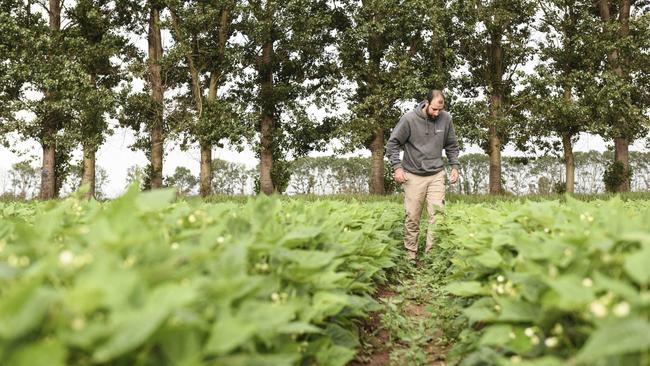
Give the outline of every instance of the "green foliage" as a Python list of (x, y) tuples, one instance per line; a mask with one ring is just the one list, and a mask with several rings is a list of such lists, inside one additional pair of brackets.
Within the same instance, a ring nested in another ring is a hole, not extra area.
[(453, 0), (450, 5), (452, 13), (456, 15), (454, 45), (469, 68), (456, 80), (455, 91), (458, 97), (464, 98), (452, 104), (452, 112), (457, 120), (462, 121), (467, 120), (471, 123), (458, 123), (457, 134), (467, 141), (478, 145), (489, 154), (488, 133), (489, 126), (495, 128), (503, 148), (513, 137), (513, 133), (519, 130), (513, 127), (525, 120), (521, 96), (516, 92), (517, 74), (533, 51), (529, 43), (532, 20), (536, 10), (534, 1), (525, 0), (497, 1), (462, 0)]
[(620, 186), (623, 182), (632, 178), (633, 173), (630, 168), (626, 173), (625, 168), (622, 162), (618, 161), (614, 161), (609, 164), (605, 170), (603, 177), (603, 181), (607, 192), (617, 192)]
[(370, 297), (378, 281), (386, 281), (385, 270), (393, 266), (401, 223), (402, 206), (383, 202), (363, 205), (358, 203), (282, 201), (261, 196), (242, 205), (230, 203), (170, 202), (174, 197), (172, 189), (141, 193), (133, 186), (122, 198), (103, 203), (74, 197), (60, 202), (0, 203), (0, 363), (13, 365), (42, 364), (56, 365), (125, 364), (262, 364), (285, 365), (304, 364), (345, 365), (354, 355), (357, 343), (354, 321), (377, 307)]
[[(269, 144), (263, 148), (270, 150), (274, 162), (287, 159), (288, 153), (296, 157), (305, 156), (308, 151), (321, 149), (330, 137), (331, 124), (329, 120), (318, 120), (306, 109), (311, 106), (330, 108), (334, 101), (332, 88), (337, 82), (335, 54), (329, 50), (335, 41), (334, 29), (337, 15), (336, 5), (324, 0), (290, 0), (278, 2), (250, 1), (244, 6), (239, 30), (244, 40), (242, 64), (235, 92), (246, 114), (243, 118), (254, 122), (256, 129)], [(280, 162), (280, 166), (271, 173), (274, 189), (280, 192), (286, 178), (284, 163)], [(263, 149), (260, 144), (258, 154)]]
[(514, 203), (506, 202), (468, 206), (460, 204), (451, 206), (439, 228), (442, 232), (441, 248), (452, 252), (443, 254), (451, 260), (449, 292), (458, 296), (457, 303), (464, 307), (462, 318), (467, 326), (482, 327), (478, 337), (460, 336), (451, 363), (464, 359), (463, 364), (513, 364), (518, 360), (539, 364), (605, 365), (618, 364), (641, 364), (649, 358), (647, 331), (648, 304), (650, 300), (647, 288), (650, 277), (646, 269), (650, 243), (647, 223), (650, 218), (650, 200), (624, 202), (616, 197), (608, 201), (583, 202), (567, 197), (563, 204), (557, 201)]
[(199, 182), (198, 178), (192, 174), (190, 170), (187, 167), (177, 166), (172, 176), (166, 176), (164, 179), (164, 185), (167, 187), (174, 187), (179, 194), (185, 196), (189, 195), (194, 191), (197, 186)]
[(256, 170), (248, 169), (245, 165), (218, 159), (213, 159), (212, 164), (213, 171), (212, 184), (212, 191), (216, 194), (229, 195), (244, 194), (248, 191), (249, 183), (255, 179)]

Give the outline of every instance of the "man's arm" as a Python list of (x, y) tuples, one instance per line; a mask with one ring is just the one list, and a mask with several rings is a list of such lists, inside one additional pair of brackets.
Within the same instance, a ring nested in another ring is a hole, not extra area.
[(459, 172), (459, 148), (453, 124), (453, 120), (450, 124), (449, 129), (445, 143), (444, 149), (450, 165), (452, 169), (450, 180), (453, 185), (458, 180)]
[(386, 145), (386, 154), (394, 171), (401, 168), (401, 160), (399, 155), (402, 147), (410, 136), (410, 129), (408, 123), (404, 117), (402, 117), (395, 128), (392, 132)]

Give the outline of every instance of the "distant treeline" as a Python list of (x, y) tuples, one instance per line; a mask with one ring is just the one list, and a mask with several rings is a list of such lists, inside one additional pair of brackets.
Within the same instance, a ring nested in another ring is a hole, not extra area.
[[(289, 175), (282, 185), (283, 193), (327, 195), (336, 194), (367, 194), (369, 190), (370, 168), (370, 158), (358, 157), (345, 158), (329, 156), (327, 157), (304, 157), (290, 162), (288, 166)], [(518, 195), (563, 193), (565, 189), (564, 163), (561, 158), (552, 156), (542, 157), (503, 157), (503, 185), (507, 193)], [(249, 168), (241, 164), (216, 159), (213, 164), (214, 174), (212, 181), (212, 188), (215, 194), (250, 194), (257, 191), (258, 170)], [(606, 168), (613, 157), (613, 152), (575, 152), (576, 175), (575, 192), (588, 194), (601, 193), (607, 191), (604, 180)], [(459, 184), (447, 186), (450, 192), (462, 194), (488, 194), (489, 157), (483, 154), (467, 154), (460, 157), (461, 167), (461, 179)], [(650, 191), (650, 152), (631, 152), (632, 180), (632, 191), (642, 192)], [(179, 167), (173, 176), (164, 178), (167, 186), (176, 186), (182, 194), (196, 194), (198, 187), (198, 177), (194, 176), (187, 168)], [(400, 187), (393, 181), (387, 163), (385, 175), (388, 192), (401, 192)]]
[[(282, 186), (282, 193), (324, 195), (369, 194), (370, 158), (360, 157), (345, 158), (332, 156), (320, 157), (304, 157), (290, 162), (287, 167), (288, 174)], [(561, 158), (550, 156), (540, 157), (503, 157), (503, 184), (507, 193), (518, 195), (565, 193), (564, 163)], [(212, 191), (218, 195), (244, 195), (257, 193), (258, 168), (250, 168), (243, 164), (217, 159), (212, 163), (214, 174), (211, 181)], [(604, 179), (606, 168), (612, 158), (612, 152), (575, 152), (576, 171), (575, 192), (586, 194), (602, 193), (606, 191)], [(461, 178), (459, 184), (447, 186), (449, 192), (463, 195), (488, 194), (488, 182), (489, 160), (486, 154), (467, 154), (460, 157)], [(31, 198), (37, 195), (40, 175), (37, 169), (25, 163), (17, 163), (9, 173), (0, 178), (0, 189), (6, 197)], [(650, 152), (631, 152), (632, 180), (632, 192), (650, 192)], [(182, 196), (198, 195), (199, 178), (186, 167), (181, 166), (176, 169), (173, 175), (164, 177), (164, 186), (175, 187)], [(127, 185), (139, 178), (145, 186), (147, 171), (142, 167), (134, 166), (129, 169)], [(79, 172), (75, 171), (64, 184), (63, 192), (72, 192), (79, 187)], [(394, 182), (387, 163), (385, 176), (389, 193), (401, 192), (400, 186)], [(97, 192), (102, 198), (108, 178), (101, 166), (98, 170), (100, 178)]]

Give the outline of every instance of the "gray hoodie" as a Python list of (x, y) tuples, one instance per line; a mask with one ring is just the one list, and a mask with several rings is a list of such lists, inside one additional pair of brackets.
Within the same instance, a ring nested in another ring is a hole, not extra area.
[[(408, 172), (423, 176), (435, 174), (443, 169), (442, 151), (444, 147), (450, 166), (458, 168), (459, 164), (459, 149), (452, 121), (451, 114), (442, 110), (436, 119), (429, 118), (423, 110), (427, 103), (423, 101), (415, 109), (405, 114), (392, 132), (386, 147), (386, 154), (394, 170), (401, 167)], [(404, 148), (404, 154), (402, 162), (399, 156), (400, 148)]]

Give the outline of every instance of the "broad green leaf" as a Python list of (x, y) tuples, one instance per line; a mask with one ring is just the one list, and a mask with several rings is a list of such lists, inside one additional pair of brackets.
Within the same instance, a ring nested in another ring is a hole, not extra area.
[(33, 330), (41, 325), (50, 305), (52, 304), (56, 297), (55, 293), (51, 290), (39, 287), (38, 282), (34, 281), (30, 283), (16, 283), (6, 292), (0, 298), (0, 338), (11, 340), (22, 336)]
[(351, 330), (343, 329), (340, 325), (336, 324), (329, 324), (325, 330), (324, 333), (328, 335), (332, 340), (333, 344), (345, 347), (350, 349), (354, 349), (359, 346), (359, 342), (357, 337)]
[(175, 189), (171, 188), (164, 189), (158, 189), (152, 190), (142, 193), (137, 196), (136, 202), (139, 209), (144, 212), (154, 211), (158, 211), (168, 207), (170, 202), (174, 201), (176, 194)]
[(500, 299), (497, 300), (501, 308), (497, 321), (523, 322), (534, 322), (540, 313), (538, 305), (533, 304), (520, 300)]
[(335, 258), (336, 254), (331, 252), (318, 251), (314, 250), (282, 250), (277, 253), (277, 257), (280, 259), (295, 262), (300, 267), (308, 269), (317, 269), (326, 266)]
[(482, 265), (488, 268), (498, 268), (501, 263), (502, 263), (503, 259), (497, 251), (493, 250), (487, 250), (480, 255), (474, 258), (476, 261)]
[(567, 362), (556, 357), (550, 356), (546, 356), (531, 360), (521, 360), (513, 361), (509, 358), (498, 364), (501, 366), (566, 366)]
[(210, 365), (219, 366), (293, 366), (297, 364), (301, 358), (301, 354), (297, 353), (277, 354), (255, 354), (243, 352), (238, 354), (219, 357), (209, 363)]
[(583, 285), (582, 283), (583, 279), (574, 275), (567, 275), (547, 280), (547, 285), (553, 289), (558, 295), (550, 305), (565, 310), (574, 310), (579, 309), (595, 300), (595, 296), (592, 289)]
[(611, 278), (601, 273), (594, 273), (594, 287), (598, 290), (602, 290), (609, 291), (622, 297), (626, 300), (632, 303), (639, 304), (643, 304), (643, 301), (640, 296), (638, 291), (630, 283), (616, 279)]
[(486, 328), (483, 333), (479, 342), (480, 345), (495, 346), (502, 347), (508, 343), (512, 340), (511, 335), (513, 332), (512, 327), (508, 325), (493, 325)]
[(644, 247), (643, 249), (631, 255), (626, 258), (624, 267), (626, 271), (630, 277), (639, 284), (647, 286), (650, 282), (650, 265), (648, 265), (650, 262), (650, 247)]
[(167, 364), (177, 366), (198, 366), (203, 365), (201, 349), (201, 341), (200, 332), (194, 329), (173, 327), (167, 327), (160, 336), (160, 347), (167, 360)]
[(204, 350), (208, 354), (224, 355), (234, 350), (249, 340), (258, 330), (258, 325), (243, 318), (229, 316), (225, 316), (215, 322)]
[(454, 295), (464, 297), (489, 294), (489, 290), (486, 289), (480, 282), (476, 281), (466, 281), (464, 282), (454, 282), (444, 287), (443, 289)]
[(650, 323), (646, 319), (636, 318), (627, 318), (620, 320), (612, 321), (601, 326), (592, 333), (584, 346), (577, 355), (577, 360), (585, 364), (589, 364), (608, 356), (625, 354), (632, 352), (647, 351), (650, 347)]
[(294, 334), (317, 333), (321, 333), (324, 331), (320, 328), (315, 326), (308, 323), (302, 322), (291, 322), (278, 328), (279, 333), (290, 334)]
[(316, 356), (318, 360), (318, 364), (322, 365), (331, 366), (344, 366), (348, 364), (354, 357), (356, 355), (356, 351), (352, 349), (334, 344), (327, 347), (323, 347), (317, 352)]
[(119, 318), (115, 332), (106, 343), (97, 348), (93, 355), (93, 359), (98, 362), (106, 362), (135, 349), (145, 342), (160, 326), (174, 309), (185, 305), (194, 300), (196, 293), (194, 287), (168, 284), (160, 286), (153, 291), (144, 307), (115, 315)]
[(19, 347), (10, 356), (7, 365), (16, 366), (66, 366), (67, 351), (64, 345), (55, 339), (46, 339)]

